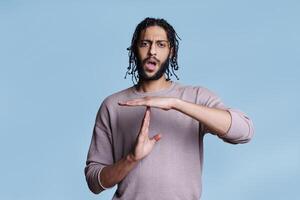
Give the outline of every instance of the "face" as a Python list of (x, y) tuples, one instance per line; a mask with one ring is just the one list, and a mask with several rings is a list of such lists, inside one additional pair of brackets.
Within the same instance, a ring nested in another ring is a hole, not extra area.
[(169, 63), (169, 58), (171, 57), (171, 53), (170, 44), (167, 37), (166, 31), (162, 28), (158, 26), (150, 26), (140, 33), (140, 37), (137, 44), (138, 57), (137, 66), (139, 76), (141, 80), (157, 80), (161, 78), (165, 72), (168, 67)]

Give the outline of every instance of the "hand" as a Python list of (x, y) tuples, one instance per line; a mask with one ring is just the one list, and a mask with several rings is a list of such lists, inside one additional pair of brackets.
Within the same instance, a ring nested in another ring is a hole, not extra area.
[(129, 154), (131, 159), (135, 161), (141, 160), (143, 158), (149, 154), (152, 150), (156, 142), (160, 140), (161, 138), (161, 134), (157, 134), (151, 138), (149, 138), (148, 131), (149, 133), (150, 115), (150, 107), (147, 107), (140, 131), (137, 139), (136, 142), (133, 152)]
[(166, 97), (143, 97), (145, 98), (133, 99), (123, 102), (119, 102), (119, 105), (124, 106), (142, 106), (155, 107), (160, 108), (164, 110), (168, 110), (173, 108), (175, 104), (176, 98)]

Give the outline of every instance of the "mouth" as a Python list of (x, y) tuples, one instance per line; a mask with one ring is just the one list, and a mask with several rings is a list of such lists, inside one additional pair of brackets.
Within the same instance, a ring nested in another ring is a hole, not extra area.
[(148, 59), (145, 64), (146, 70), (152, 72), (154, 71), (158, 63), (155, 59)]

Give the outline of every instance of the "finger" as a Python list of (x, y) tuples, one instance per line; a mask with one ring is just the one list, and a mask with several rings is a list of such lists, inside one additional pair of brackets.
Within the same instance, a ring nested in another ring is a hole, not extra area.
[(142, 134), (147, 134), (148, 132), (150, 121), (150, 107), (147, 107), (143, 121), (141, 131)]
[(146, 105), (145, 102), (146, 104), (145, 100), (141, 99), (132, 99), (127, 101), (122, 102), (124, 101), (119, 101), (118, 104), (124, 106), (141, 106)]
[(121, 106), (126, 106), (127, 105), (126, 102), (119, 102), (117, 103)]
[(133, 102), (119, 102), (118, 104), (121, 106), (141, 106), (144, 104)]
[(151, 138), (151, 142), (155, 143), (161, 139), (162, 135), (161, 134), (157, 134)]

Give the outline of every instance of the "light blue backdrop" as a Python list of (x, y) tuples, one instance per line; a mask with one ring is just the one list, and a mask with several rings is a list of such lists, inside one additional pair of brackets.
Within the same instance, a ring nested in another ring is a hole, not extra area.
[(205, 155), (202, 200), (223, 199), (228, 200), (299, 199), (300, 163), (300, 130), (299, 126), (300, 74), (300, 3), (296, 0), (279, 1), (275, 0), (250, 0), (170, 1), (139, 1), (135, 0), (121, 1), (71, 1), (0, 0), (0, 159), (0, 199), (11, 200), (52, 200), (111, 199), (114, 190), (105, 191), (98, 196), (91, 193), (86, 184), (83, 171), (97, 109), (106, 96), (132, 85), (131, 79), (123, 79), (128, 63), (127, 48), (130, 43), (133, 31), (138, 22), (148, 16), (165, 18), (173, 25), (182, 39), (179, 51), (180, 83), (205, 86), (218, 94), (226, 104), (244, 111), (253, 119), (256, 132), (255, 138), (247, 145), (233, 145), (227, 144), (213, 136), (205, 136)]

